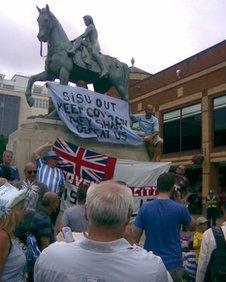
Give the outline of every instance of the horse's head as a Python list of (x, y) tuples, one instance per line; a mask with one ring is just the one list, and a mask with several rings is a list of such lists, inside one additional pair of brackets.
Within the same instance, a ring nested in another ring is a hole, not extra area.
[(47, 4), (46, 7), (42, 9), (41, 10), (38, 6), (37, 8), (39, 12), (39, 16), (37, 20), (38, 22), (39, 28), (39, 32), (37, 36), (40, 42), (47, 42), (49, 38), (49, 36), (53, 27), (53, 22), (51, 17), (51, 13)]

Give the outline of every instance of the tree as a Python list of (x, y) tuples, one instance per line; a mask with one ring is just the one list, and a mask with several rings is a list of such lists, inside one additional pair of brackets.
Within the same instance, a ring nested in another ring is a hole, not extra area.
[(8, 143), (8, 138), (7, 138), (2, 135), (0, 135), (0, 160), (2, 163), (2, 156), (4, 151), (5, 151), (7, 143)]

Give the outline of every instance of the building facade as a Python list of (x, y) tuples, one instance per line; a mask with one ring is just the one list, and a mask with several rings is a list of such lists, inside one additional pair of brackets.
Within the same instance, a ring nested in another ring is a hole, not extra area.
[[(164, 140), (164, 148), (162, 161), (170, 161), (174, 164), (186, 164), (194, 186), (202, 192), (202, 196), (205, 198), (210, 188), (220, 190), (226, 193), (226, 40), (218, 44), (203, 51), (158, 73), (154, 74), (130, 87), (130, 101), (133, 114), (144, 111), (145, 105), (150, 104), (154, 106), (156, 115), (160, 119), (161, 135)], [(204, 159), (203, 163), (198, 165), (191, 162), (194, 155), (202, 155)]]
[(34, 85), (33, 90), (33, 96), (35, 100), (34, 107), (30, 108), (27, 103), (25, 95), (25, 91), (29, 76), (26, 76), (17, 74), (10, 78), (6, 78), (6, 76), (0, 73), (0, 135), (7, 137), (19, 127), (29, 116), (40, 115), (44, 115), (48, 113), (49, 98), (46, 87), (38, 85)]

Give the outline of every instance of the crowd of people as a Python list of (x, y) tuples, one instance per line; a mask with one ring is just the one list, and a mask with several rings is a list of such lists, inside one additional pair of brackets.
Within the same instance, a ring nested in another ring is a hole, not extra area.
[[(18, 169), (12, 165), (13, 153), (7, 149), (3, 155), (3, 161), (0, 167), (0, 281), (38, 281), (43, 282), (60, 281), (157, 281), (226, 281), (225, 259), (226, 251), (226, 222), (221, 227), (216, 227), (216, 219), (213, 215), (216, 202), (215, 192), (211, 190), (206, 200), (207, 218), (201, 216), (195, 219), (191, 216), (187, 206), (187, 199), (190, 189), (190, 184), (185, 174), (185, 167), (181, 165), (174, 170), (160, 175), (157, 180), (157, 187), (158, 193), (155, 199), (145, 202), (140, 208), (134, 221), (130, 219), (133, 213), (133, 196), (130, 188), (120, 181), (116, 182), (110, 180), (88, 186), (79, 186), (76, 193), (77, 201), (75, 205), (64, 210), (60, 210), (60, 201), (66, 183), (62, 170), (58, 167), (59, 157), (51, 150), (52, 142), (48, 142), (33, 151), (33, 162), (28, 162), (24, 168), (24, 176), (20, 177)], [(46, 150), (48, 151), (43, 158), (41, 157)], [(226, 221), (226, 207), (224, 206), (225, 217)]]

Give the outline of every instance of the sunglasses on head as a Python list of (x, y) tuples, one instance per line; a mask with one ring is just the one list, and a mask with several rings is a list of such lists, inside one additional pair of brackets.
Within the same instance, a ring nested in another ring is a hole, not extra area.
[(33, 174), (31, 173), (36, 174), (37, 174), (37, 170), (28, 170), (27, 173), (29, 174)]

